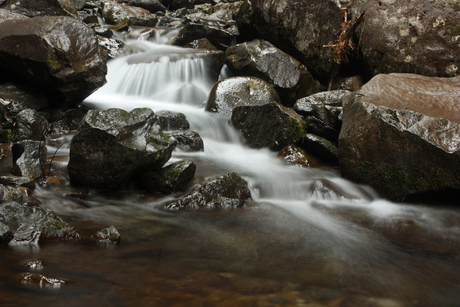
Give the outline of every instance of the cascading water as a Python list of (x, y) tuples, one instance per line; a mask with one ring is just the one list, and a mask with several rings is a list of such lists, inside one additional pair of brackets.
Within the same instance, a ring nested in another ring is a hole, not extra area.
[[(99, 109), (149, 107), (155, 112), (165, 110), (185, 113), (192, 129), (204, 139), (204, 152), (192, 153), (176, 151), (172, 160), (187, 158), (197, 163), (196, 182), (207, 176), (236, 172), (248, 181), (254, 201), (242, 209), (173, 213), (157, 210), (158, 205), (166, 199), (177, 196), (145, 198), (137, 195), (110, 197), (95, 195), (84, 201), (74, 201), (55, 197), (42, 191), (42, 204), (76, 225), (83, 233), (114, 224), (123, 236), (120, 247), (96, 251), (85, 245), (41, 247), (39, 255), (53, 265), (50, 273), (71, 276), (75, 285), (73, 290), (65, 290), (81, 304), (99, 303), (128, 305), (149, 303), (158, 306), (186, 305), (199, 307), (202, 303), (219, 306), (224, 300), (234, 306), (262, 306), (271, 301), (292, 306), (336, 306), (340, 304), (352, 306), (456, 306), (460, 299), (460, 272), (458, 260), (458, 248), (452, 247), (457, 253), (450, 254), (449, 245), (460, 233), (460, 213), (456, 210), (397, 204), (379, 198), (372, 189), (343, 180), (334, 170), (308, 169), (285, 165), (271, 150), (249, 148), (242, 143), (239, 135), (230, 125), (228, 119), (204, 111), (204, 104), (213, 83), (208, 75), (208, 62), (202, 51), (162, 45), (145, 40), (128, 42), (131, 48), (142, 52), (109, 61), (108, 83), (84, 102), (86, 107)], [(31, 302), (48, 305), (54, 301), (52, 296), (38, 300), (33, 294), (27, 294)], [(31, 257), (29, 253), (17, 251), (19, 258)]]

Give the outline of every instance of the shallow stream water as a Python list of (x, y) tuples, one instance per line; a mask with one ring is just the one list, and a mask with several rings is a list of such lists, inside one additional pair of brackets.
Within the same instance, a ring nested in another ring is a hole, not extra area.
[[(188, 158), (197, 164), (197, 172), (189, 188), (207, 177), (235, 171), (248, 181), (253, 200), (241, 209), (226, 210), (170, 212), (158, 209), (161, 203), (181, 194), (166, 196), (143, 194), (137, 191), (101, 192), (91, 191), (85, 200), (63, 197), (52, 188), (36, 188), (35, 195), (42, 206), (51, 209), (81, 232), (83, 238), (80, 242), (34, 245), (18, 245), (0, 249), (0, 306), (96, 306), (375, 306), (458, 306), (460, 302), (460, 209), (445, 206), (398, 204), (382, 199), (369, 187), (354, 184), (341, 178), (336, 170), (308, 169), (285, 165), (272, 151), (251, 149), (244, 145), (226, 119), (204, 111), (204, 103), (213, 84), (207, 75), (207, 63), (199, 51), (168, 46), (146, 41), (134, 41), (133, 47), (144, 52), (110, 61), (109, 65), (108, 84), (84, 101), (87, 107), (103, 109), (115, 107), (130, 110), (136, 107), (149, 107), (156, 111), (166, 110), (185, 113), (193, 131), (198, 131), (204, 141), (205, 151), (196, 153), (175, 152), (171, 161)], [(30, 284), (17, 282), (14, 277), (24, 272), (32, 272), (22, 264), (31, 259), (41, 260), (45, 266), (36, 273), (63, 280), (66, 284)], [(94, 232), (113, 224), (121, 234), (121, 243), (117, 245), (97, 244), (87, 239)], [(63, 145), (60, 152), (65, 167), (67, 151)]]

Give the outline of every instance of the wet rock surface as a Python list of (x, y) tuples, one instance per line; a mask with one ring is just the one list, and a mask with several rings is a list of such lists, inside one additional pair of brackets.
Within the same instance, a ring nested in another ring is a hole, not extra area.
[(458, 114), (459, 77), (449, 79), (431, 78), (422, 76), (393, 74), (389, 75), (379, 75), (366, 84), (356, 96), (355, 100), (346, 107), (344, 113), (344, 123), (339, 140), (339, 155), (342, 172), (345, 177), (371, 185), (385, 196), (394, 199), (403, 199), (409, 195), (460, 188), (458, 172), (459, 135), (460, 131)]
[(211, 25), (192, 23), (188, 23), (179, 33), (174, 40), (173, 45), (179, 46), (183, 46), (195, 40), (199, 39), (206, 38), (215, 46), (220, 50), (224, 50), (232, 45), (234, 39), (234, 35), (230, 32), (217, 26)]
[(14, 175), (19, 176), (23, 176), (36, 178), (40, 177), (43, 173), (46, 162), (47, 149), (43, 141), (24, 140), (14, 143), (12, 147)]
[(176, 141), (163, 133), (160, 128), (156, 116), (151, 109), (145, 108), (141, 109), (137, 108), (129, 112), (119, 109), (110, 109), (106, 111), (90, 110), (85, 116), (71, 143), (70, 150), (70, 158), (68, 169), (71, 182), (76, 185), (83, 185), (97, 188), (114, 189), (136, 178), (150, 168), (160, 167), (168, 161), (176, 145)]
[(189, 194), (178, 200), (165, 205), (164, 208), (169, 210), (198, 209), (213, 209), (217, 208), (228, 209), (240, 207), (244, 206), (245, 202), (251, 199), (251, 194), (248, 187), (247, 182), (235, 173), (228, 173), (228, 174), (208, 179), (200, 186), (190, 192)]
[(112, 226), (103, 229), (99, 231), (98, 231), (91, 236), (91, 240), (101, 243), (105, 243), (118, 244), (121, 242), (121, 236), (117, 229), (112, 225)]
[(56, 103), (66, 102), (72, 104), (79, 103), (91, 93), (105, 83), (106, 67), (106, 59), (99, 48), (96, 36), (93, 31), (77, 19), (69, 17), (38, 17), (18, 20), (10, 20), (0, 23), (0, 65), (5, 71), (17, 76), (24, 82), (29, 82), (37, 87)]
[(16, 83), (6, 83), (4, 84), (0, 84), (0, 101), (1, 105), (5, 108), (5, 115), (12, 117), (16, 115), (21, 111), (25, 109), (33, 109), (38, 111), (46, 108), (50, 106), (50, 104), (44, 96), (40, 93), (36, 92), (36, 90), (32, 87)]
[(193, 152), (204, 151), (204, 144), (203, 140), (199, 134), (197, 132), (193, 131), (175, 131), (168, 134), (173, 137), (177, 140), (177, 149), (178, 149), (185, 152)]
[(102, 9), (103, 8), (102, 14), (106, 21), (111, 24), (118, 24), (127, 21), (134, 25), (143, 26), (147, 26), (154, 27), (158, 20), (156, 15), (141, 7), (134, 6), (130, 6), (122, 5), (114, 1), (103, 1)]
[(186, 130), (190, 129), (190, 125), (186, 117), (183, 113), (179, 113), (167, 111), (160, 111), (155, 113), (158, 117), (160, 126), (163, 131)]
[(237, 106), (259, 106), (269, 103), (273, 101), (277, 102), (281, 102), (278, 94), (267, 82), (261, 79), (253, 77), (231, 77), (222, 80), (216, 83), (211, 90), (206, 106), (206, 111), (218, 113), (226, 117), (230, 118), (232, 114), (232, 110)]
[(310, 133), (306, 133), (305, 136), (296, 145), (303, 149), (307, 152), (312, 154), (323, 162), (332, 164), (337, 165), (339, 161), (339, 155), (338, 151), (337, 146), (332, 143), (326, 139), (317, 135)]
[(10, 0), (6, 0), (0, 3), (0, 8), (7, 9), (15, 13), (24, 15), (30, 17), (55, 16), (77, 16), (77, 11), (75, 7), (70, 0), (30, 0), (18, 1)]
[(326, 165), (315, 157), (309, 154), (302, 149), (292, 144), (287, 146), (278, 152), (277, 157), (278, 157), (284, 160), (286, 164), (291, 165), (295, 165), (308, 168), (312, 167), (313, 168), (320, 168)]
[(13, 231), (14, 238), (10, 241), (9, 245), (35, 243), (53, 240), (76, 240), (80, 238), (79, 234), (75, 229), (66, 223), (49, 209), (45, 209), (35, 206), (29, 206), (21, 204), (17, 202), (5, 202), (0, 205), (0, 227), (2, 231), (11, 230)]
[(170, 194), (180, 190), (183, 190), (188, 183), (192, 180), (195, 174), (196, 166), (192, 161), (185, 160), (172, 163), (160, 169), (151, 169), (145, 173), (142, 179), (142, 185), (148, 192), (157, 192), (165, 194)]
[(16, 120), (16, 140), (19, 141), (28, 140), (41, 141), (45, 141), (50, 129), (48, 121), (36, 111), (32, 109), (24, 109), (18, 113)]
[(242, 75), (258, 77), (266, 81), (277, 90), (283, 104), (292, 106), (296, 100), (314, 93), (318, 91), (319, 85), (310, 74), (305, 66), (295, 59), (274, 46), (270, 42), (256, 39), (252, 41), (243, 43), (227, 48), (226, 52), (227, 64), (231, 71), (236, 75)]
[(239, 130), (249, 146), (257, 148), (267, 147), (273, 149), (280, 149), (288, 145), (301, 141), (304, 136), (304, 128), (305, 124), (299, 115), (293, 111), (275, 102), (271, 102), (260, 106), (238, 106), (233, 109), (231, 121), (234, 127)]

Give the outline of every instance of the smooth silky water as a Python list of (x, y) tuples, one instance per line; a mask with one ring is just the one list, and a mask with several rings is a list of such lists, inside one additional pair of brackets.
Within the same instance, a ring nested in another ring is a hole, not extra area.
[[(197, 172), (189, 188), (210, 176), (236, 172), (248, 181), (253, 199), (243, 209), (173, 212), (158, 209), (163, 202), (179, 197), (181, 193), (165, 196), (122, 191), (99, 193), (92, 191), (86, 200), (62, 197), (50, 188), (37, 188), (35, 194), (44, 207), (51, 209), (81, 232), (83, 238), (80, 242), (37, 245), (19, 245), (0, 249), (1, 273), (0, 305), (5, 306), (22, 305), (47, 306), (51, 304), (70, 306), (98, 305), (119, 306), (135, 305), (162, 306), (270, 306), (282, 304), (293, 306), (458, 306), (460, 302), (460, 270), (458, 253), (436, 253), (437, 242), (460, 237), (460, 212), (454, 208), (392, 203), (381, 198), (369, 187), (354, 184), (341, 178), (335, 170), (308, 169), (285, 165), (271, 150), (247, 148), (227, 119), (204, 111), (204, 103), (213, 84), (207, 75), (208, 64), (199, 51), (145, 41), (129, 41), (133, 48), (143, 52), (110, 61), (106, 85), (83, 102), (86, 107), (99, 109), (148, 107), (156, 111), (166, 110), (184, 113), (191, 125), (203, 138), (205, 151), (196, 153), (175, 152), (171, 161), (188, 158), (197, 164)], [(44, 261), (44, 269), (36, 272), (51, 278), (59, 278), (69, 282), (65, 285), (52, 287), (20, 284), (14, 280), (16, 275), (30, 270), (22, 266), (29, 258)], [(96, 244), (87, 239), (94, 232), (113, 224), (121, 234), (121, 245)], [(399, 231), (416, 223), (415, 232)], [(67, 155), (69, 150), (62, 146), (61, 155)], [(60, 142), (68, 141), (70, 137), (65, 135)]]

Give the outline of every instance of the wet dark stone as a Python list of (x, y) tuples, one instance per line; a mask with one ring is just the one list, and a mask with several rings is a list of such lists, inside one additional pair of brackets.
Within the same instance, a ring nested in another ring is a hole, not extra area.
[(86, 113), (85, 111), (78, 109), (72, 109), (68, 110), (59, 116), (59, 118), (50, 124), (50, 130), (49, 134), (52, 136), (57, 136), (67, 134), (73, 131), (77, 130), (78, 127), (83, 118)]
[(292, 144), (287, 146), (277, 153), (277, 157), (278, 157), (284, 160), (286, 164), (291, 165), (296, 165), (308, 168), (321, 168), (327, 166), (315, 157), (309, 154), (302, 149)]
[(237, 106), (252, 106), (263, 105), (274, 101), (277, 102), (281, 102), (278, 94), (267, 82), (261, 79), (253, 77), (241, 77), (237, 76), (224, 79), (216, 83), (211, 90), (206, 106), (206, 111), (217, 113), (229, 118), (231, 117), (233, 109)]
[(20, 1), (10, 0), (6, 0), (2, 3), (0, 3), (0, 8), (4, 8), (12, 11), (16, 13), (31, 17), (56, 16), (70, 16), (77, 17), (77, 11), (73, 3), (69, 0), (26, 0)]
[(23, 176), (37, 178), (43, 174), (43, 170), (46, 164), (47, 149), (44, 142), (41, 141), (25, 140), (18, 142), (14, 143), (12, 147), (14, 175), (19, 176)]
[(2, 7), (1, 2), (3, 1), (0, 1), (0, 22), (6, 21), (7, 20), (24, 19), (28, 18), (28, 17), (22, 14), (13, 12), (9, 10), (1, 8)]
[(0, 235), (0, 246), (4, 246), (8, 245), (11, 240), (13, 240), (14, 236), (12, 231), (10, 230), (7, 231)]
[(114, 1), (104, 1), (102, 8), (102, 15), (107, 23), (115, 25), (124, 22), (128, 22), (132, 25), (155, 27), (157, 23), (158, 19), (156, 15), (143, 8), (139, 7), (123, 5)]
[(301, 141), (296, 145), (303, 149), (307, 152), (310, 153), (322, 161), (330, 164), (337, 165), (339, 161), (338, 158), (338, 150), (336, 146), (326, 139), (322, 137), (309, 133), (307, 133)]
[(119, 244), (121, 241), (121, 236), (115, 227), (113, 225), (111, 226), (103, 229), (99, 231), (98, 231), (91, 236), (91, 239), (100, 243), (104, 243)]
[(267, 147), (273, 149), (280, 149), (288, 145), (299, 142), (304, 136), (304, 122), (295, 112), (275, 102), (273, 102), (260, 106), (238, 106), (233, 109), (231, 121), (234, 127), (239, 130), (250, 147), (259, 148)]
[(189, 23), (182, 29), (174, 40), (173, 45), (179, 46), (183, 46), (195, 40), (199, 39), (206, 38), (215, 46), (220, 50), (224, 50), (232, 45), (234, 38), (233, 34), (221, 28), (216, 26), (206, 25), (194, 23)]
[(245, 202), (252, 198), (246, 181), (237, 174), (235, 173), (228, 173), (228, 174), (207, 179), (203, 184), (197, 187), (181, 199), (177, 200), (165, 205), (164, 208), (169, 210), (190, 209), (213, 209), (217, 208), (230, 209), (244, 206)]
[(194, 40), (186, 44), (184, 47), (189, 48), (197, 49), (212, 50), (218, 50), (207, 38), (204, 38), (200, 39)]
[(183, 161), (179, 161), (168, 165), (160, 169), (151, 169), (144, 174), (142, 181), (142, 185), (148, 192), (157, 192), (165, 194), (170, 194), (180, 190), (183, 190), (186, 186), (194, 177), (196, 169), (196, 165), (191, 161), (185, 160)]
[[(0, 23), (0, 64), (2, 71), (10, 73), (25, 83), (29, 83), (40, 89), (54, 104), (77, 104), (106, 82), (105, 77), (107, 71), (106, 62), (106, 53), (98, 46), (96, 34), (85, 24), (75, 17), (39, 17), (17, 20), (9, 20)], [(26, 1), (31, 3), (35, 1)]]
[(36, 111), (32, 109), (26, 109), (19, 112), (16, 119), (16, 137), (17, 141), (29, 140), (38, 141), (45, 141), (50, 129), (48, 121)]
[(71, 184), (108, 189), (116, 189), (124, 184), (137, 180), (146, 171), (151, 168), (161, 167), (169, 160), (177, 142), (163, 133), (160, 128), (157, 117), (150, 108), (138, 108), (129, 112), (119, 109), (110, 109), (106, 111), (90, 110), (85, 116), (70, 145), (70, 157), (68, 168)]
[(16, 276), (16, 280), (27, 286), (31, 286), (39, 288), (50, 289), (58, 289), (65, 285), (71, 283), (67, 280), (55, 278), (51, 278), (37, 273), (22, 273)]
[(319, 90), (319, 84), (310, 74), (305, 66), (295, 59), (274, 46), (270, 42), (256, 39), (252, 41), (243, 43), (227, 48), (226, 52), (227, 64), (230, 70), (236, 75), (242, 75), (258, 77), (266, 81), (275, 88), (279, 95), (283, 104), (293, 106), (297, 99), (310, 95)]
[(13, 201), (15, 202), (22, 203), (23, 201), (23, 195), (19, 188), (14, 187), (1, 184), (0, 187), (0, 202), (9, 202)]
[(187, 121), (186, 116), (182, 113), (173, 112), (169, 111), (160, 111), (155, 113), (158, 117), (160, 126), (163, 131), (186, 130), (190, 128), (189, 122)]
[(185, 152), (193, 152), (204, 151), (204, 144), (203, 140), (199, 134), (197, 132), (193, 131), (175, 131), (168, 134), (173, 137), (177, 140), (177, 149), (178, 149)]
[(313, 116), (307, 116), (306, 118), (305, 116), (306, 127), (306, 131), (313, 134), (323, 137), (328, 140), (336, 144), (338, 143), (339, 131), (333, 128), (323, 121)]
[(166, 12), (166, 7), (158, 0), (130, 0), (128, 3), (129, 6), (133, 6), (140, 7), (149, 11), (152, 13), (155, 13), (159, 11), (164, 12)]
[(35, 271), (39, 271), (43, 270), (45, 266), (44, 264), (41, 260), (35, 259), (30, 259), (32, 260), (28, 260), (23, 263), (23, 267), (27, 268), (29, 270)]
[(14, 202), (5, 202), (0, 205), (0, 224), (8, 229), (13, 231), (14, 237), (10, 244), (36, 243), (49, 240), (76, 240), (80, 238), (79, 234), (75, 229), (65, 222), (50, 210), (35, 206), (29, 206)]
[(38, 111), (46, 108), (50, 106), (50, 104), (47, 100), (42, 94), (38, 92), (36, 88), (29, 86), (16, 83), (8, 83), (4, 84), (0, 84), (0, 101), (1, 105), (5, 108), (5, 112), (7, 116), (12, 117), (16, 117), (19, 112), (25, 109), (33, 109)]
[(28, 188), (32, 190), (35, 189), (35, 181), (33, 177), (21, 176), (16, 176), (10, 175), (12, 176), (0, 176), (0, 184), (3, 185), (10, 186), (18, 188), (19, 187), (23, 187)]
[(333, 85), (332, 86), (332, 90), (342, 90), (357, 91), (361, 88), (364, 83), (362, 77), (360, 76), (354, 76), (350, 77), (347, 77), (340, 80)]

